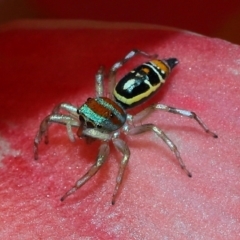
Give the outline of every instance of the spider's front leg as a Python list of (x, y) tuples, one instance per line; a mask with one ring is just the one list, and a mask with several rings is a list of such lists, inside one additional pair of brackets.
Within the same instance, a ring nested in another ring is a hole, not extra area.
[(52, 113), (52, 115), (59, 114), (62, 110), (68, 113), (74, 118), (78, 119), (77, 109), (79, 109), (71, 104), (67, 103), (61, 103), (57, 105), (53, 108), (51, 115)]
[(109, 98), (114, 99), (113, 96), (113, 91), (116, 84), (116, 74), (117, 70), (123, 66), (127, 61), (131, 59), (135, 56), (137, 55), (141, 55), (147, 58), (154, 59), (152, 58), (157, 58), (158, 55), (156, 54), (152, 54), (152, 55), (140, 50), (136, 49), (130, 51), (124, 58), (114, 64), (110, 70), (109, 77), (109, 84), (108, 97), (111, 97)]
[(114, 205), (118, 191), (122, 181), (125, 170), (126, 167), (130, 156), (130, 151), (126, 143), (122, 140), (118, 138), (119, 134), (119, 132), (115, 132), (115, 134), (113, 135), (106, 132), (104, 132), (94, 128), (90, 129), (89, 128), (84, 130), (83, 129), (83, 134), (90, 137), (99, 139), (103, 141), (108, 141), (112, 139), (112, 141), (116, 149), (120, 152), (121, 152), (123, 156), (121, 161), (117, 177), (116, 182), (116, 183), (112, 198), (112, 204)]
[(130, 156), (130, 151), (127, 145), (123, 140), (116, 138), (117, 139), (113, 139), (113, 143), (117, 150), (121, 152), (123, 156), (121, 161), (117, 177), (116, 181), (116, 185), (113, 193), (112, 200), (112, 205), (116, 204), (115, 203), (115, 200), (120, 186), (122, 181), (126, 166), (127, 166)]
[[(74, 106), (68, 103), (62, 103), (57, 105), (56, 105), (52, 111), (52, 114), (50, 115), (59, 115), (60, 113), (60, 112), (64, 111), (70, 114), (66, 116), (68, 116), (71, 117), (72, 121), (65, 121), (64, 125), (66, 125), (66, 128), (68, 136), (71, 142), (74, 142), (75, 139), (72, 131), (72, 127), (77, 127), (81, 125), (75, 125), (73, 122), (73, 120), (76, 120), (76, 123), (79, 123), (79, 116), (77, 112), (77, 107)], [(65, 116), (64, 114), (63, 116)]]
[[(80, 126), (80, 122), (78, 119), (76, 112), (77, 108), (71, 105), (66, 103), (62, 103), (62, 104), (57, 105), (53, 110), (51, 115), (49, 115), (43, 119), (41, 123), (38, 131), (35, 137), (34, 142), (34, 157), (37, 161), (38, 157), (38, 146), (40, 143), (43, 136), (45, 139), (44, 141), (47, 145), (48, 141), (48, 129), (50, 124), (52, 123), (56, 123), (66, 125), (68, 135), (71, 140), (73, 140), (74, 139), (71, 127), (78, 127)], [(59, 114), (60, 110), (64, 110), (70, 113), (70, 116)]]
[(134, 135), (143, 133), (149, 131), (151, 131), (157, 134), (157, 136), (161, 138), (167, 145), (170, 149), (175, 155), (181, 167), (185, 172), (188, 176), (188, 177), (192, 177), (192, 175), (188, 169), (186, 167), (184, 163), (176, 146), (175, 145), (163, 131), (159, 128), (152, 124), (142, 124), (144, 125), (137, 126), (130, 129), (125, 133), (129, 135)]
[(96, 174), (101, 167), (105, 161), (109, 154), (109, 146), (108, 142), (103, 142), (100, 147), (99, 150), (99, 151), (95, 164), (89, 169), (87, 173), (78, 180), (75, 184), (61, 199), (61, 201), (64, 201), (68, 196), (72, 194), (78, 189), (82, 186), (92, 177)]

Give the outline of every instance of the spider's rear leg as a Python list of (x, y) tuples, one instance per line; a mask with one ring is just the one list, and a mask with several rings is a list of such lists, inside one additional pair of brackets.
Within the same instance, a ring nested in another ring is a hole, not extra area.
[(115, 146), (117, 150), (121, 152), (123, 156), (121, 161), (117, 177), (116, 181), (116, 185), (113, 194), (112, 198), (112, 202), (113, 206), (115, 204), (115, 200), (120, 186), (122, 181), (125, 170), (126, 167), (129, 160), (130, 155), (130, 151), (126, 143), (122, 140), (117, 138), (118, 139), (113, 139), (114, 146)]
[(34, 141), (34, 157), (36, 161), (38, 158), (38, 146), (40, 143), (43, 136), (45, 138), (44, 141), (47, 145), (48, 141), (48, 130), (49, 126), (51, 123), (55, 123), (62, 124), (67, 126), (68, 135), (70, 135), (72, 134), (71, 127), (78, 127), (80, 126), (80, 122), (77, 120), (69, 116), (53, 114), (54, 115), (50, 115), (44, 118), (40, 125), (39, 130), (36, 135)]
[(186, 167), (184, 163), (176, 146), (175, 145), (161, 129), (152, 124), (144, 124), (133, 128), (127, 131), (127, 134), (130, 135), (134, 135), (144, 133), (142, 132), (152, 131), (157, 134), (157, 136), (161, 138), (167, 145), (170, 149), (175, 155), (181, 167), (185, 172), (188, 176), (188, 177), (192, 177), (192, 175), (188, 169)]
[(199, 124), (204, 131), (212, 136), (212, 137), (217, 138), (218, 138), (218, 135), (211, 131), (208, 127), (200, 118), (196, 113), (188, 110), (180, 109), (176, 108), (161, 104), (153, 104), (134, 116), (132, 121), (134, 122), (138, 122), (142, 120), (142, 119), (146, 117), (154, 111), (159, 110), (176, 114), (193, 119)]
[(147, 58), (154, 59), (152, 58), (157, 58), (158, 55), (156, 54), (149, 54), (143, 51), (137, 49), (133, 49), (135, 50), (130, 51), (124, 58), (117, 62), (111, 67), (109, 75), (109, 84), (108, 95), (112, 100), (113, 98), (113, 90), (116, 84), (116, 74), (117, 70), (123, 66), (127, 61), (131, 59), (135, 56), (137, 55), (141, 55)]
[(88, 172), (79, 179), (75, 184), (61, 199), (61, 201), (64, 201), (68, 196), (72, 194), (78, 189), (82, 186), (92, 177), (96, 174), (105, 161), (109, 154), (109, 144), (105, 142), (103, 142), (100, 147), (96, 162), (95, 163), (88, 171)]

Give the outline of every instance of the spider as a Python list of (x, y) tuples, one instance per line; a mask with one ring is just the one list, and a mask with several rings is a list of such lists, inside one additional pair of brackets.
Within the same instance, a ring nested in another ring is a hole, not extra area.
[[(176, 58), (163, 59), (161, 60), (157, 59), (157, 54), (152, 55), (140, 50), (132, 50), (121, 60), (115, 63), (110, 70), (109, 75), (109, 87), (108, 92), (105, 97), (104, 90), (104, 68), (101, 66), (96, 75), (95, 80), (95, 84), (96, 94), (95, 98), (88, 98), (83, 105), (79, 107), (66, 103), (62, 103), (56, 106), (49, 115), (44, 118), (41, 123), (38, 131), (34, 140), (34, 158), (38, 160), (38, 146), (44, 136), (46, 144), (48, 141), (48, 128), (51, 123), (65, 124), (70, 141), (74, 139), (72, 128), (78, 128), (77, 135), (79, 138), (83, 138), (88, 142), (98, 139), (101, 143), (95, 163), (90, 168), (85, 175), (80, 178), (70, 190), (66, 192), (61, 199), (62, 202), (70, 195), (82, 186), (92, 177), (96, 174), (108, 157), (110, 150), (109, 144), (111, 140), (115, 147), (122, 155), (122, 157), (112, 197), (112, 204), (115, 203), (117, 194), (123, 178), (124, 173), (130, 157), (130, 151), (126, 142), (121, 139), (121, 134), (130, 135), (135, 135), (147, 132), (152, 132), (162, 139), (165, 143), (175, 155), (181, 167), (190, 178), (192, 175), (185, 165), (176, 146), (160, 128), (151, 123), (145, 124), (141, 124), (141, 120), (146, 117), (154, 111), (159, 110), (176, 114), (194, 119), (206, 133), (210, 134), (212, 137), (217, 138), (217, 135), (208, 128), (204, 123), (194, 112), (176, 108), (157, 103), (148, 107), (134, 115), (127, 113), (127, 110), (144, 102), (157, 92), (164, 82), (172, 70), (179, 63)], [(116, 73), (125, 63), (137, 55), (141, 55), (151, 60), (135, 68), (126, 75), (116, 84)], [(69, 114), (61, 114), (62, 110)]]

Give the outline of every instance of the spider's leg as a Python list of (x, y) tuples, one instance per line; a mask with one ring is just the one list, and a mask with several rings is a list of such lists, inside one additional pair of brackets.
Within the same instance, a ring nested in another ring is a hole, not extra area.
[(192, 175), (186, 167), (184, 163), (176, 146), (175, 145), (161, 129), (152, 124), (145, 124), (129, 129), (126, 133), (129, 135), (134, 135), (144, 133), (142, 132), (152, 131), (157, 134), (157, 136), (161, 138), (167, 145), (170, 149), (175, 155), (181, 167), (186, 173), (189, 177), (192, 177)]
[(78, 120), (77, 107), (74, 106), (68, 103), (61, 103), (57, 105), (53, 108), (51, 115), (52, 113), (52, 115), (57, 114), (58, 114), (62, 111), (60, 110), (63, 110), (68, 113), (73, 117), (76, 117)]
[(117, 62), (111, 67), (109, 75), (109, 87), (108, 98), (109, 96), (112, 100), (113, 98), (113, 91), (116, 84), (116, 76), (117, 70), (123, 66), (126, 62), (132, 58), (137, 55), (141, 55), (148, 58), (157, 58), (158, 55), (156, 54), (152, 54), (152, 55), (140, 50), (135, 49), (131, 51), (124, 57), (124, 58)]
[(112, 204), (115, 204), (115, 200), (120, 186), (122, 181), (125, 170), (126, 167), (130, 156), (130, 151), (126, 143), (122, 140), (117, 138), (118, 139), (113, 139), (114, 146), (115, 146), (117, 150), (121, 152), (123, 156), (121, 161), (117, 177), (116, 182), (116, 183), (112, 198)]
[(98, 71), (95, 76), (95, 83), (96, 97), (103, 97), (104, 95), (104, 82), (103, 84), (104, 78), (104, 67), (102, 66), (101, 65)]
[(68, 134), (69, 135), (71, 135), (71, 127), (78, 127), (80, 126), (80, 122), (77, 120), (69, 116), (52, 114), (54, 115), (50, 115), (44, 118), (40, 125), (39, 129), (35, 137), (34, 142), (34, 157), (37, 161), (38, 157), (38, 146), (40, 143), (43, 136), (45, 137), (45, 142), (47, 145), (48, 141), (48, 130), (49, 126), (51, 123), (55, 123), (62, 124), (67, 126)]
[[(64, 111), (70, 114), (70, 116), (76, 120), (77, 121), (79, 120), (79, 116), (77, 112), (77, 107), (74, 106), (68, 103), (61, 103), (57, 105), (56, 105), (52, 111), (51, 115), (58, 115), (63, 111)], [(72, 127), (70, 123), (67, 123), (66, 125), (67, 131), (70, 141), (74, 142), (75, 139), (74, 138), (72, 130)]]
[(217, 138), (218, 136), (208, 128), (206, 124), (202, 121), (198, 115), (194, 112), (182, 109), (180, 109), (176, 108), (161, 104), (154, 104), (146, 108), (145, 109), (134, 116), (132, 121), (134, 122), (138, 122), (149, 115), (150, 114), (154, 111), (156, 110), (160, 110), (176, 114), (193, 119), (201, 126), (204, 131), (212, 136), (212, 137)]
[(99, 150), (99, 151), (95, 164), (89, 169), (87, 173), (80, 178), (75, 184), (61, 199), (61, 201), (64, 201), (68, 196), (72, 194), (78, 189), (86, 183), (90, 178), (96, 174), (105, 161), (109, 154), (109, 145), (107, 142), (103, 142), (100, 147)]

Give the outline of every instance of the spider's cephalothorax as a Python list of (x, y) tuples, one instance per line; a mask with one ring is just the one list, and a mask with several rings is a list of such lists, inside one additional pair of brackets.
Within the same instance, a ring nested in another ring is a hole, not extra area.
[[(122, 154), (122, 159), (120, 165), (112, 200), (112, 204), (114, 204), (130, 155), (130, 151), (127, 144), (120, 138), (122, 133), (128, 135), (134, 135), (149, 131), (154, 132), (157, 136), (161, 138), (175, 155), (181, 167), (190, 178), (191, 174), (187, 169), (175, 145), (160, 128), (151, 123), (145, 124), (140, 124), (141, 120), (156, 110), (160, 110), (181, 115), (186, 117), (195, 119), (204, 130), (216, 139), (217, 135), (210, 130), (194, 112), (180, 109), (160, 104), (153, 104), (135, 115), (128, 114), (126, 110), (144, 102), (156, 92), (165, 81), (170, 72), (178, 63), (177, 58), (171, 58), (162, 60), (156, 59), (157, 55), (151, 55), (145, 52), (138, 50), (132, 50), (121, 60), (113, 65), (109, 74), (109, 87), (107, 97), (104, 96), (104, 70), (102, 66), (96, 74), (96, 98), (88, 98), (86, 102), (79, 108), (67, 103), (61, 103), (54, 108), (51, 114), (44, 118), (41, 124), (34, 141), (34, 158), (38, 159), (38, 146), (43, 136), (45, 137), (45, 142), (48, 143), (48, 128), (51, 122), (66, 125), (67, 130), (70, 140), (75, 140), (71, 129), (74, 127), (78, 128), (77, 136), (90, 141), (97, 139), (101, 140), (101, 144), (99, 150), (96, 161), (86, 174), (79, 179), (75, 184), (61, 199), (62, 201), (67, 197), (73, 193), (90, 179), (94, 175), (95, 175), (107, 158), (109, 154), (109, 142), (112, 141), (117, 150)], [(131, 71), (116, 84), (116, 74), (118, 69), (123, 66), (126, 62), (137, 54), (152, 59), (148, 62), (144, 63)], [(61, 114), (62, 111), (68, 112), (68, 114)]]
[(112, 132), (119, 129), (119, 128), (123, 126), (126, 121), (126, 114), (123, 108), (118, 104), (114, 101), (109, 98), (103, 97), (99, 97), (97, 98), (89, 98), (77, 111), (77, 112), (80, 116), (80, 120), (83, 119), (83, 124), (91, 122), (92, 126), (103, 130), (103, 131)]

